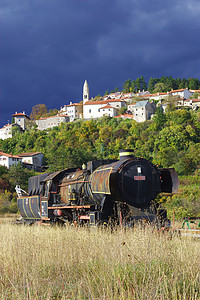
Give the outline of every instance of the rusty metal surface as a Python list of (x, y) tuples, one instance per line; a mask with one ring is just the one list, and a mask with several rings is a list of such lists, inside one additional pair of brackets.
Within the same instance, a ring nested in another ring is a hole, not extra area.
[(110, 185), (110, 174), (112, 173), (113, 169), (112, 167), (104, 166), (95, 170), (91, 176), (91, 188), (93, 193), (100, 193), (107, 194), (111, 194)]
[(70, 204), (71, 194), (74, 191), (72, 190), (76, 191), (80, 188), (84, 181), (83, 170), (79, 170), (81, 171), (73, 172), (64, 177), (60, 186), (60, 190), (61, 200), (67, 204), (69, 205)]

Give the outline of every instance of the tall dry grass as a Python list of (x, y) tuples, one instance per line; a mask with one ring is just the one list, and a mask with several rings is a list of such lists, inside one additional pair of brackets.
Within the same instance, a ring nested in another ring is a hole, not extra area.
[(199, 265), (200, 261), (200, 242), (189, 239), (181, 239), (176, 236), (165, 235), (153, 232), (151, 228), (141, 229), (129, 229), (124, 232), (120, 230), (114, 231), (78, 228), (38, 227), (30, 227), (1, 224), (0, 229), (0, 289), (1, 299), (121, 299), (199, 299), (200, 293)]

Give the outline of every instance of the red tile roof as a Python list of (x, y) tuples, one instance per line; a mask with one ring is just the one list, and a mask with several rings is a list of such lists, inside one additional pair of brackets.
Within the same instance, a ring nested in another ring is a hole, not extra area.
[(41, 152), (34, 152), (32, 153), (22, 153), (17, 156), (21, 157), (25, 157), (34, 156), (38, 154), (41, 154)]
[(103, 104), (107, 104), (111, 102), (126, 102), (124, 100), (118, 99), (106, 99), (108, 100), (94, 101), (88, 101), (83, 105), (96, 105)]
[(186, 88), (185, 88), (183, 89), (172, 90), (168, 93), (181, 92), (186, 90)]
[(107, 105), (100, 108), (101, 109), (106, 109), (108, 108), (117, 109), (113, 107), (108, 104)]
[(71, 103), (73, 104), (64, 105), (65, 107), (76, 106), (81, 106), (83, 104), (79, 103)]
[(0, 156), (4, 156), (12, 158), (22, 158), (16, 155), (8, 154), (1, 151), (0, 152)]
[(133, 119), (134, 117), (134, 116), (130, 114), (125, 114), (121, 115), (115, 116), (115, 118), (123, 118), (126, 119), (124, 118)]
[(200, 93), (200, 90), (196, 90), (190, 89), (190, 92), (194, 93), (195, 92)]
[(15, 113), (17, 114), (13, 114), (12, 117), (19, 117), (23, 116), (29, 118), (29, 116), (23, 113)]

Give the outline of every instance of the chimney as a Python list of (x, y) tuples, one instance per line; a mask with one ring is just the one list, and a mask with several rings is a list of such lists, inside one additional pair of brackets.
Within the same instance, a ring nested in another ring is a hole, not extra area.
[(72, 105), (72, 102), (70, 102), (70, 105)]
[(134, 150), (132, 149), (120, 149), (119, 152), (120, 160), (123, 160), (132, 158), (134, 156), (133, 153), (134, 155)]
[(23, 114), (25, 114), (25, 111), (23, 111)]

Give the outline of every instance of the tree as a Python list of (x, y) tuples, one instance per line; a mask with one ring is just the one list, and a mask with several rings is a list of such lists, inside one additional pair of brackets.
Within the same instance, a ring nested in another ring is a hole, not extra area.
[(125, 107), (121, 107), (118, 112), (119, 115), (124, 114), (126, 112), (127, 108)]
[(131, 92), (133, 92), (133, 93), (137, 90), (136, 81), (134, 80), (132, 80), (131, 85)]
[(141, 76), (140, 79), (140, 89), (146, 91), (147, 89), (147, 85), (143, 76)]
[(161, 130), (163, 128), (166, 121), (166, 115), (164, 114), (162, 106), (159, 106), (156, 111), (155, 114), (154, 118), (153, 119), (156, 124), (156, 130)]
[(189, 84), (188, 88), (190, 89), (194, 89), (195, 90), (196, 89), (197, 90), (199, 86), (198, 79), (192, 78), (189, 79)]
[(131, 84), (131, 79), (127, 79), (129, 80), (126, 80), (123, 86), (123, 92), (125, 93), (129, 93), (130, 92)]
[(156, 78), (152, 78), (152, 76), (149, 80), (148, 85), (148, 91), (152, 93), (154, 89), (154, 85), (158, 82), (158, 79)]
[(155, 93), (160, 92), (164, 92), (166, 89), (165, 84), (161, 82), (159, 83), (157, 83), (155, 84), (153, 92)]
[(137, 93), (140, 89), (141, 91), (141, 79), (139, 78), (137, 78), (135, 84), (136, 82), (136, 87)]
[(35, 105), (33, 108), (32, 106), (32, 111), (30, 117), (33, 120), (37, 120), (42, 117), (42, 116), (48, 112), (47, 108), (45, 104), (38, 104), (39, 105)]
[(119, 92), (119, 88), (117, 87), (115, 87), (114, 91), (117, 92)]

